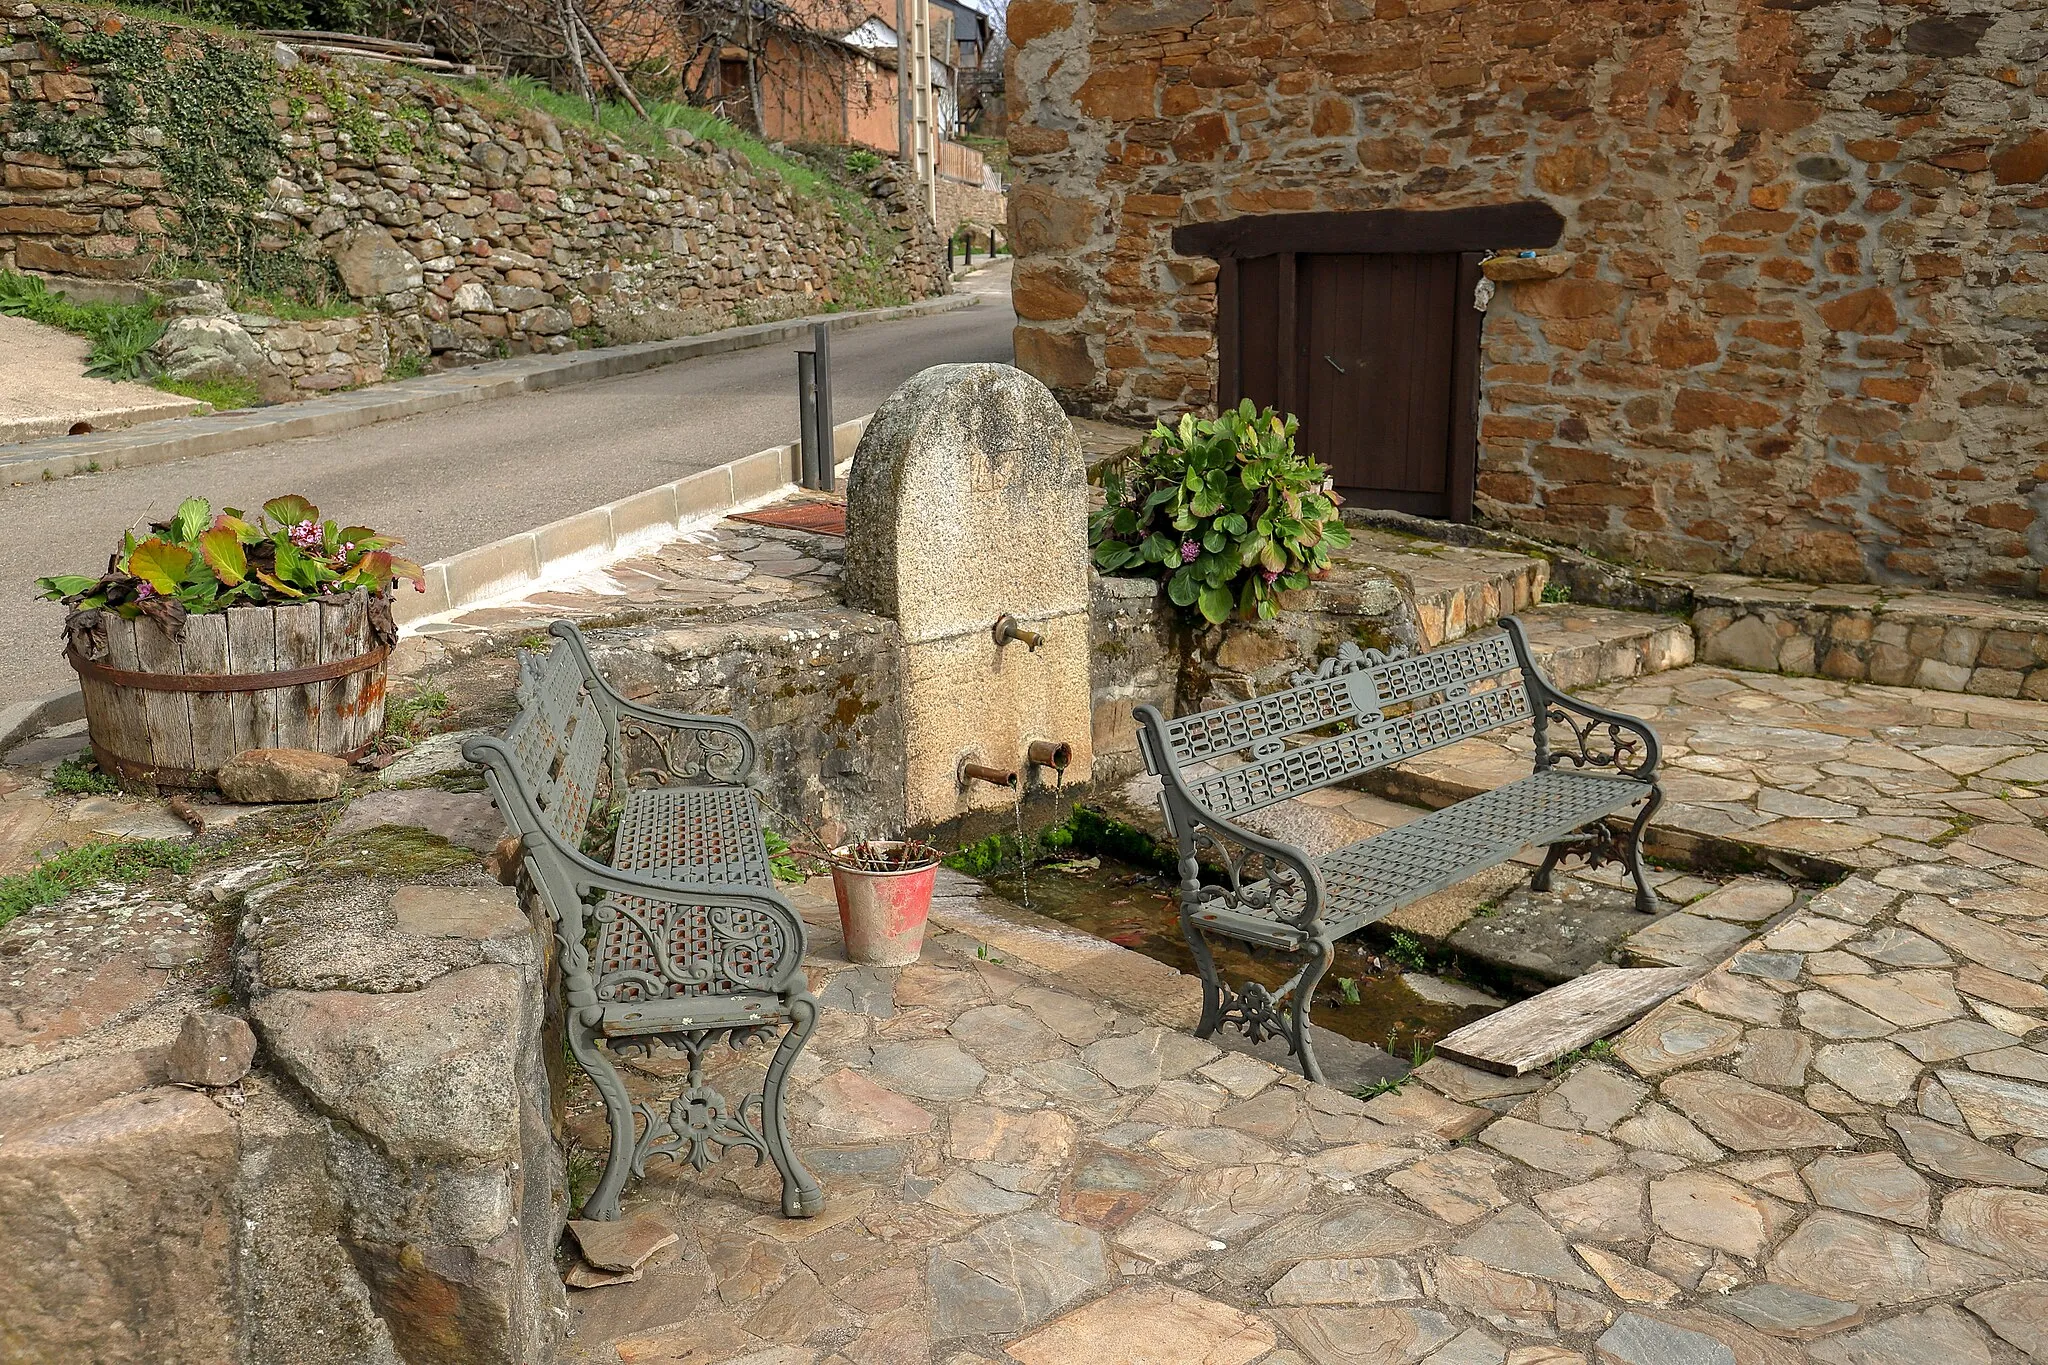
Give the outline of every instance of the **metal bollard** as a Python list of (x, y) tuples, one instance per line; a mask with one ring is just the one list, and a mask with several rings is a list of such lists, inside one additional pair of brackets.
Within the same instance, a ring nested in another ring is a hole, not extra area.
[(797, 351), (797, 359), (801, 460), (801, 486), (808, 489), (818, 487), (819, 439), (816, 404), (816, 356), (810, 351)]
[(814, 375), (812, 408), (819, 449), (818, 480), (813, 487), (829, 493), (836, 491), (836, 456), (830, 358), (830, 326), (820, 321), (813, 326)]

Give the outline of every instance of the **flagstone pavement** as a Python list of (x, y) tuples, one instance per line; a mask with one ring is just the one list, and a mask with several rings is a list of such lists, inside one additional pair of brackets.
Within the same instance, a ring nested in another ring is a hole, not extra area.
[[(1669, 838), (1853, 868), (1839, 883), (1759, 924), (1695, 914), (1670, 916), (1674, 939), (1719, 944), (1701, 981), (1561, 1076), (1499, 1077), (1433, 1059), (1399, 1090), (1361, 1101), (1188, 1036), (1193, 984), (1125, 950), (1086, 939), (949, 879), (923, 961), (900, 971), (847, 965), (826, 887), (801, 889), (824, 1020), (794, 1083), (797, 1144), (829, 1192), (825, 1215), (800, 1223), (778, 1217), (771, 1178), (735, 1155), (703, 1172), (657, 1165), (627, 1201), (682, 1234), (635, 1283), (578, 1294), (570, 1359), (780, 1365), (1364, 1365), (1765, 1365), (1958, 1365), (2048, 1357), (2048, 833), (2048, 704), (1692, 668), (1589, 694), (1654, 719), (1667, 742)], [(1477, 743), (1431, 756), (1412, 776), (1446, 794), (1527, 769), (1515, 746)], [(654, 1094), (675, 1065), (655, 1058), (631, 1082)]]

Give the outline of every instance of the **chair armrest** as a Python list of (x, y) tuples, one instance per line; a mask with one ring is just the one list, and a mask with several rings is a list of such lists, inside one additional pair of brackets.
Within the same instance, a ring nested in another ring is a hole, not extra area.
[[(1643, 782), (1654, 782), (1662, 746), (1654, 729), (1646, 720), (1569, 696), (1550, 682), (1533, 660), (1521, 623), (1511, 615), (1498, 621), (1510, 638), (1529, 691), (1535, 738), (1535, 771), (1545, 771), (1566, 763), (1577, 769), (1608, 768)], [(1570, 736), (1570, 748), (1551, 749), (1548, 726), (1551, 721), (1563, 726)]]
[[(1303, 850), (1246, 829), (1202, 806), (1189, 792), (1165, 742), (1164, 719), (1156, 707), (1144, 705), (1134, 712), (1141, 726), (1141, 746), (1148, 765), (1162, 781), (1161, 807), (1179, 848), (1182, 902), (1221, 901), (1225, 908), (1264, 912), (1272, 903), (1276, 890), (1298, 888), (1304, 897), (1300, 912), (1278, 917), (1309, 933), (1316, 931), (1326, 899), (1326, 889), (1312, 860)], [(1226, 880), (1221, 884), (1203, 884), (1200, 877), (1202, 846), (1208, 845)]]
[[(747, 726), (733, 718), (668, 711), (635, 702), (618, 693), (596, 668), (584, 639), (573, 622), (552, 622), (549, 632), (569, 648), (597, 702), (621, 743), (628, 728), (638, 728), (654, 746), (668, 770), (645, 769), (631, 775), (624, 772), (623, 761), (616, 770), (622, 779), (652, 773), (659, 782), (675, 778), (743, 785), (757, 764), (760, 742)], [(694, 761), (677, 749), (676, 739), (692, 735), (718, 735), (739, 751), (736, 759), (728, 762), (715, 755), (711, 745), (700, 745), (701, 757)], [(666, 737), (653, 732), (667, 731)]]

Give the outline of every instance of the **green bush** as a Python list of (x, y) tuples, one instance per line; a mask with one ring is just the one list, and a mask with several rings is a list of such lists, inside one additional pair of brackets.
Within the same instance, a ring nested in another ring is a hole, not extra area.
[(1265, 619), (1277, 614), (1280, 592), (1305, 588), (1311, 574), (1327, 569), (1331, 552), (1349, 543), (1324, 466), (1295, 450), (1296, 419), (1268, 409), (1257, 412), (1248, 400), (1210, 420), (1187, 414), (1175, 425), (1157, 424), (1136, 455), (1105, 470), (1106, 505), (1091, 516), (1090, 533), (1096, 565), (1106, 573), (1160, 578), (1174, 604), (1219, 625), (1234, 614)]

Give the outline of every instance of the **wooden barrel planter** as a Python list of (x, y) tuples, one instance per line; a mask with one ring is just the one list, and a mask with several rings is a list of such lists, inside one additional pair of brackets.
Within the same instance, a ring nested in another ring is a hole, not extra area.
[[(351, 758), (363, 755), (382, 733), (389, 644), (388, 612), (364, 590), (345, 597), (186, 616), (176, 634), (148, 617), (126, 620), (106, 611), (104, 656), (88, 660), (73, 647), (66, 656), (80, 678), (92, 750), (102, 771), (133, 781), (180, 787), (214, 787), (216, 771), (236, 754), (249, 749), (298, 748)], [(373, 614), (384, 618), (384, 630), (373, 629)]]

